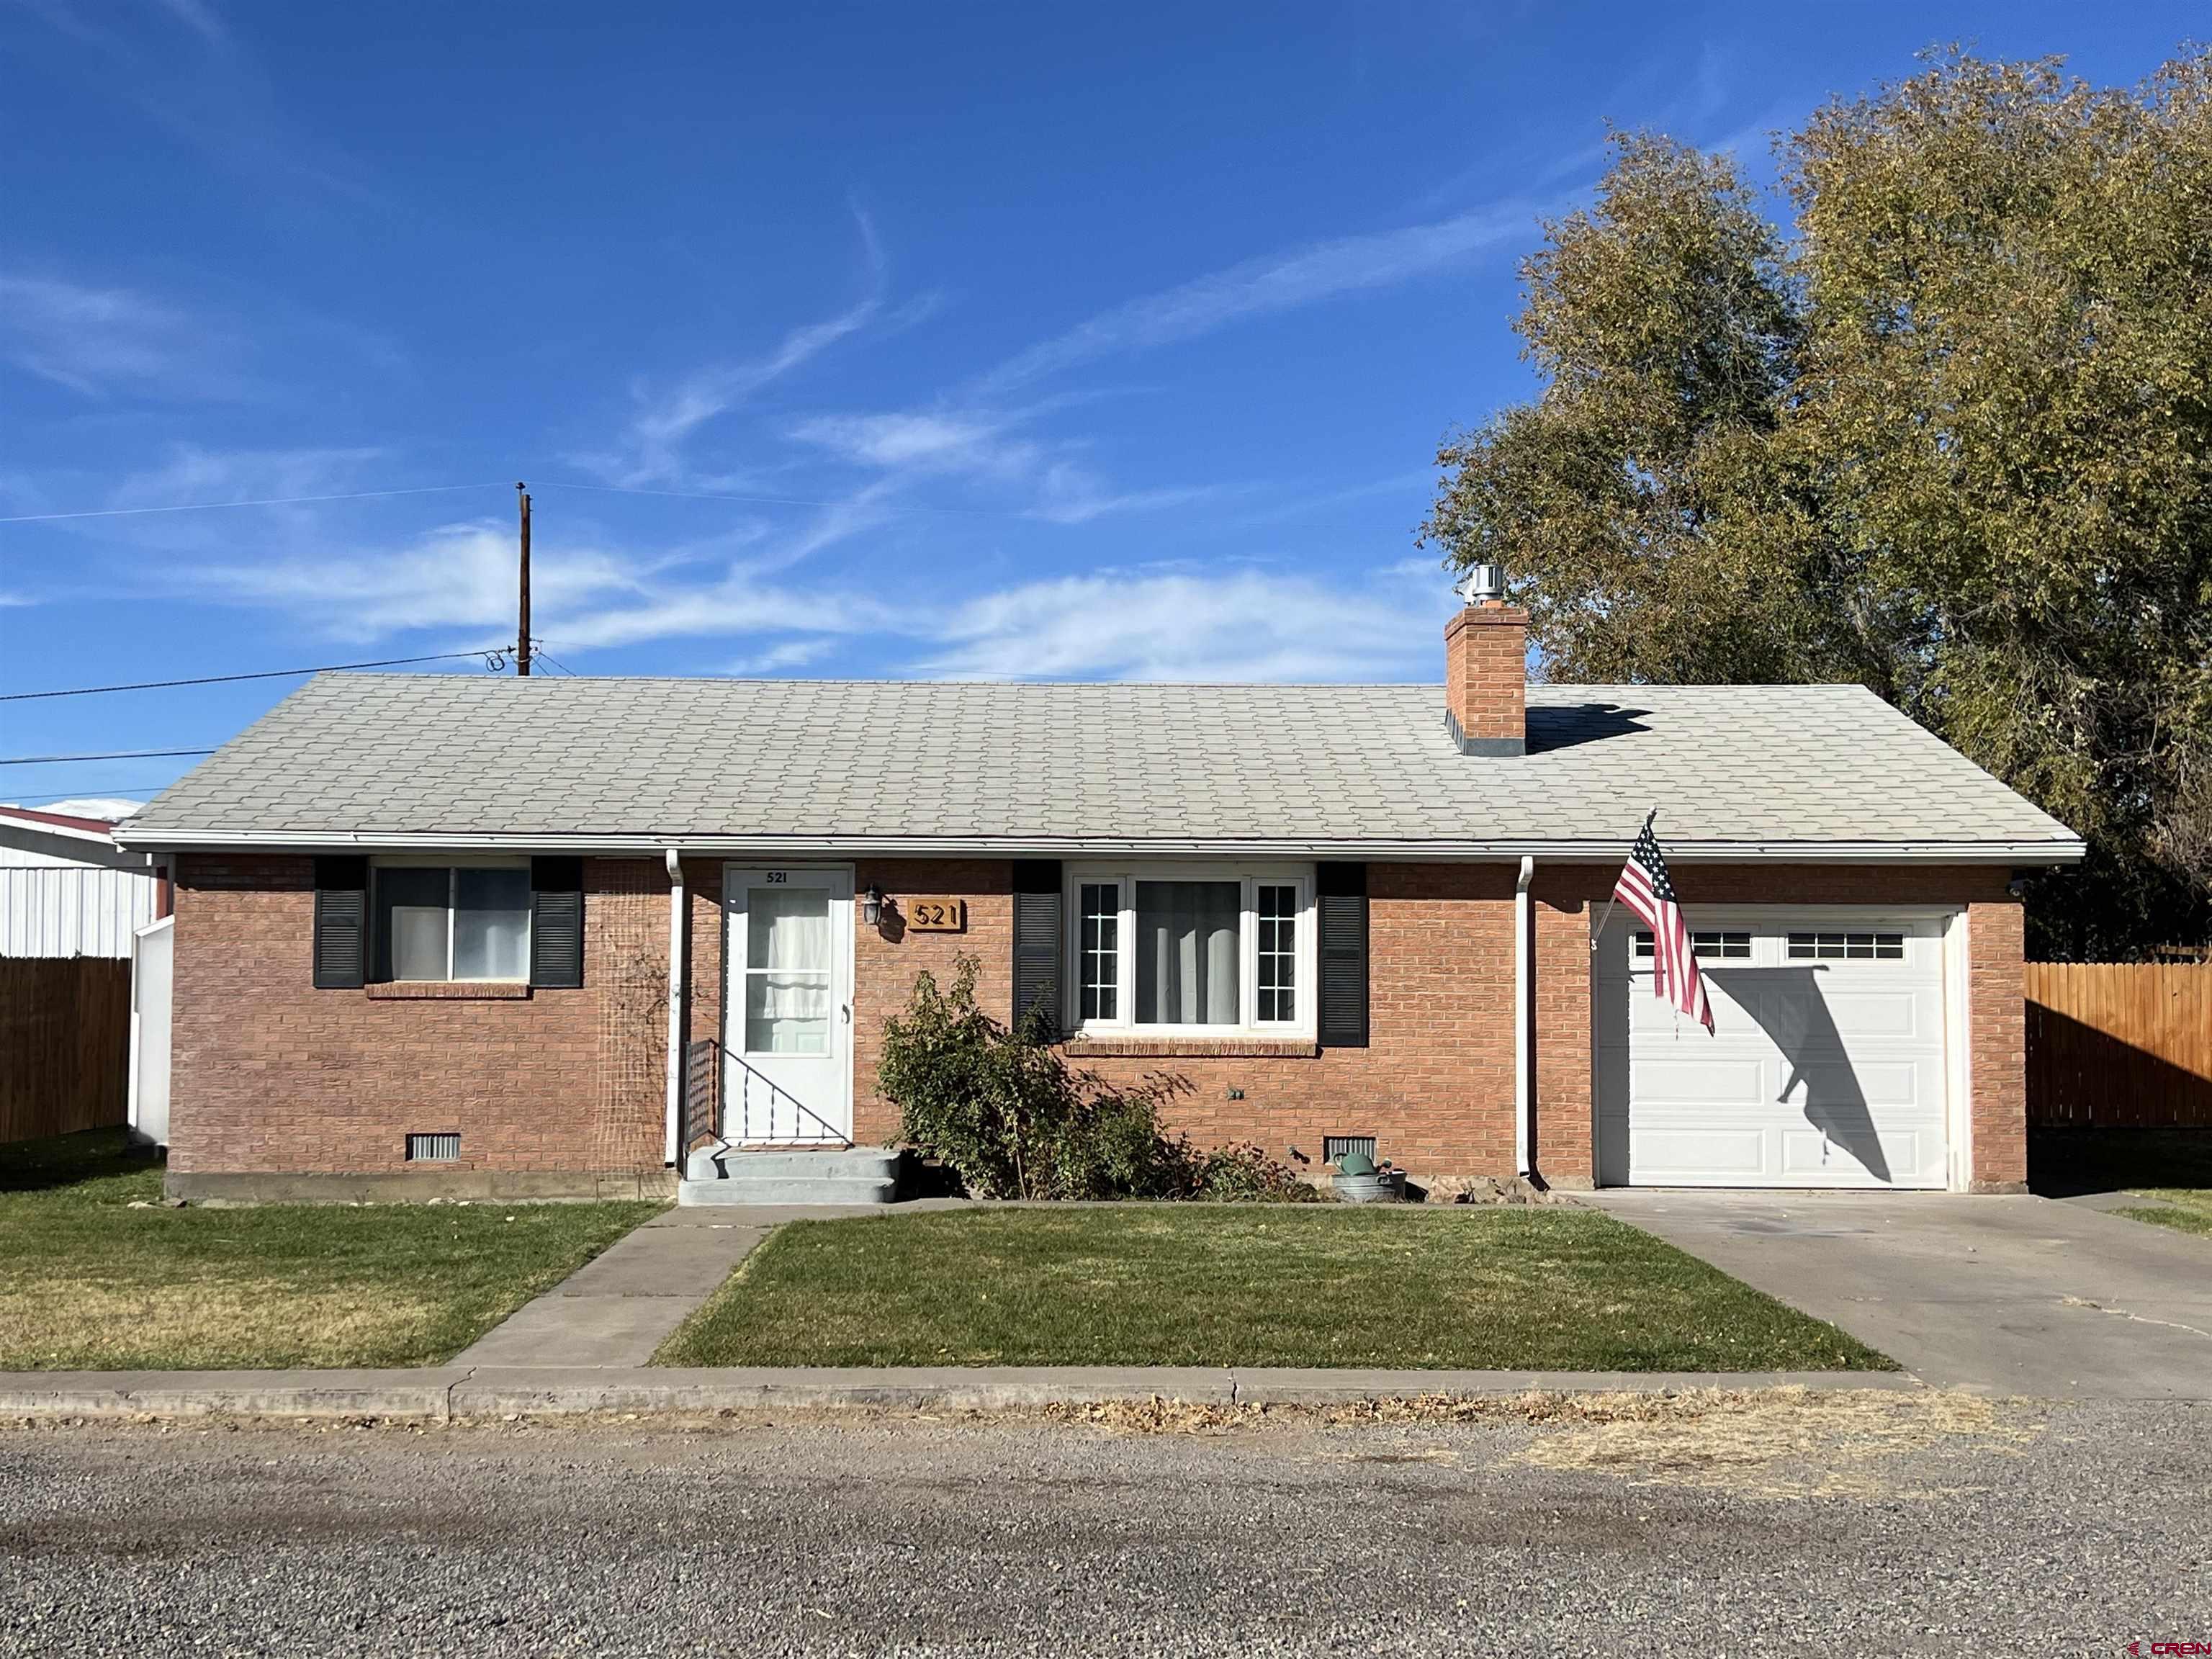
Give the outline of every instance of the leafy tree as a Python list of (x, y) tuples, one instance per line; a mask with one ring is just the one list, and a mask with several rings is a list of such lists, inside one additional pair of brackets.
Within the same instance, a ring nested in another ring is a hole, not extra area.
[(2179, 58), (2136, 89), (2093, 88), (2053, 62), (1999, 64), (1947, 52), (1915, 77), (1824, 108), (1780, 147), (1795, 234), (1774, 226), (1730, 161), (1650, 136), (1623, 136), (1592, 208), (1547, 225), (1516, 325), (1545, 382), (1540, 396), (1443, 446), (1444, 477), (1423, 534), (1455, 564), (1504, 562), (1554, 678), (1663, 682), (1853, 679), (1872, 687), (2087, 837), (2083, 870), (2037, 883), (2032, 945), (2045, 954), (2118, 955), (2212, 931), (2212, 52)]

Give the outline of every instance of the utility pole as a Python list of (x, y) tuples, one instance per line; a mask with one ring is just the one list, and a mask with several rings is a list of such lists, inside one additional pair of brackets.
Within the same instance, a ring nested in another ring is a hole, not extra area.
[(519, 501), (519, 541), (520, 563), (518, 639), (516, 654), (516, 671), (519, 677), (528, 677), (532, 671), (531, 613), (531, 499), (522, 481), (516, 483)]

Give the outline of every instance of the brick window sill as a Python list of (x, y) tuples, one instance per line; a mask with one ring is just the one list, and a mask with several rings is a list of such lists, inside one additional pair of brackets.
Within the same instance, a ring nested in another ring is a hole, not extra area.
[(1062, 1048), (1069, 1059), (1121, 1056), (1172, 1058), (1310, 1058), (1319, 1054), (1319, 1044), (1313, 1040), (1257, 1037), (1186, 1037), (1157, 1038), (1076, 1036), (1066, 1041)]
[(524, 981), (401, 981), (369, 984), (366, 988), (370, 1000), (529, 1000), (532, 988)]

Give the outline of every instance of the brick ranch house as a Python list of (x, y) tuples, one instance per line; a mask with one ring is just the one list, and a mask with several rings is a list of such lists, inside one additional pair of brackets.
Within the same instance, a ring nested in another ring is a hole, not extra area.
[[(1048, 998), (1072, 1056), (1109, 1077), (1182, 1079), (1171, 1122), (1204, 1144), (1245, 1140), (1320, 1167), (1360, 1140), (1437, 1190), (1527, 1169), (1560, 1188), (1611, 1183), (2016, 1189), (2024, 1179), (2022, 918), (2014, 872), (2078, 860), (2077, 837), (1862, 688), (1528, 685), (1525, 612), (1470, 604), (1447, 627), (1443, 687), (854, 683), (328, 674), (309, 683), (150, 805), (120, 836), (174, 860), (175, 959), (169, 1186), (186, 1197), (566, 1195), (668, 1190), (687, 1154), (738, 1150), (884, 1143), (897, 1119), (874, 1085), (881, 1029), (925, 967), (944, 975), (969, 952), (997, 1014)], [(1654, 807), (1715, 1003), (1712, 1036), (1650, 996), (1649, 940), (1606, 900), (1638, 826)]]

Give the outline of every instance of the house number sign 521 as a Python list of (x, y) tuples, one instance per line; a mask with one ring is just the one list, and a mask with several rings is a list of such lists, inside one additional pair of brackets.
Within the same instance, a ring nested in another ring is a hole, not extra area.
[(908, 899), (903, 906), (908, 927), (916, 932), (961, 933), (965, 931), (965, 902), (962, 898), (945, 896), (917, 896)]

